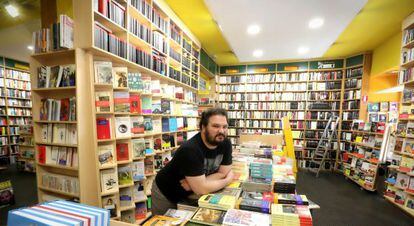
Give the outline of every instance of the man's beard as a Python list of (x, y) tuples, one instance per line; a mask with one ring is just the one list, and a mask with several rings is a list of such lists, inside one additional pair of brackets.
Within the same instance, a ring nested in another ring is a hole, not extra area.
[[(216, 146), (220, 144), (225, 140), (226, 136), (224, 133), (220, 133), (218, 134), (214, 137), (212, 137), (210, 133), (209, 133), (207, 129), (206, 129), (204, 134), (206, 138), (207, 143), (208, 143), (213, 146)], [(223, 141), (216, 141), (216, 137), (218, 137), (219, 136), (223, 136)]]

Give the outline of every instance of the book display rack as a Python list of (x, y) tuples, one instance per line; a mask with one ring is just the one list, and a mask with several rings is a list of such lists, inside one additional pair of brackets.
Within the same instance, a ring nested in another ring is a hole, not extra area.
[[(72, 0), (73, 18), (63, 15), (59, 15), (59, 26), (49, 25), (42, 21), (43, 29), (35, 34), (41, 39), (48, 33), (52, 38), (45, 42), (36, 42), (36, 53), (31, 56), (31, 78), (33, 86), (34, 129), (37, 164), (38, 198), (40, 202), (58, 198), (72, 199), (88, 204), (102, 207), (110, 210), (111, 218), (137, 224), (151, 216), (151, 187), (157, 171), (168, 162), (176, 149), (182, 142), (197, 133), (197, 100), (198, 78), (200, 70), (200, 44), (163, 1), (130, 0), (92, 1)], [(62, 34), (56, 38), (57, 29), (63, 29)], [(74, 36), (71, 44), (70, 35)]]

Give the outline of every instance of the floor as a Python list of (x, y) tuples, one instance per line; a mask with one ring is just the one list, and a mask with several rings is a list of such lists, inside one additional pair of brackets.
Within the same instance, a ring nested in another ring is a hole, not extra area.
[[(297, 190), (299, 194), (306, 194), (308, 198), (320, 205), (321, 209), (313, 211), (313, 221), (315, 226), (336, 225), (334, 226), (347, 225), (357, 226), (362, 225), (366, 226), (395, 225), (402, 226), (414, 225), (414, 219), (404, 213), (390, 203), (383, 199), (380, 195), (362, 190), (354, 183), (345, 179), (343, 175), (332, 173), (322, 173), (319, 178), (315, 178), (314, 174), (304, 171), (298, 172)], [(32, 205), (37, 202), (36, 185), (36, 179), (35, 174), (29, 173), (19, 172), (13, 167), (7, 170), (0, 171), (0, 181), (11, 179), (15, 193), (16, 205), (0, 209), (0, 225), (6, 225), (7, 219), (7, 212), (11, 209)]]
[(321, 225), (350, 226), (348, 225), (357, 226), (361, 225), (366, 226), (389, 226), (394, 225), (403, 226), (414, 225), (414, 219), (384, 199), (377, 193), (369, 192), (361, 189), (358, 185), (351, 181), (346, 180), (343, 175), (329, 172), (321, 173), (319, 178), (315, 178), (315, 174), (304, 171), (298, 172), (297, 191), (300, 194), (306, 194), (309, 199), (317, 203), (322, 209), (312, 211), (314, 225)]

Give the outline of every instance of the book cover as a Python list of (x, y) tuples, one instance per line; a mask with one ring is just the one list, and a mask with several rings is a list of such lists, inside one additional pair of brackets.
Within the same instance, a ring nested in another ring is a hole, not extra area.
[(40, 145), (38, 147), (38, 162), (42, 164), (45, 164), (46, 162), (46, 146)]
[[(119, 194), (120, 202), (120, 206), (123, 207), (129, 207), (133, 205), (135, 205), (133, 201), (132, 192), (132, 190), (128, 188), (124, 188), (126, 189), (120, 189)], [(119, 180), (121, 183), (121, 178), (119, 175)]]
[(151, 94), (151, 77), (149, 76), (141, 76), (141, 78), (143, 85), (143, 93), (146, 94)]
[(162, 141), (161, 137), (156, 137), (158, 138), (154, 138), (154, 150), (159, 151), (161, 151), (162, 147)]
[(144, 117), (144, 130), (145, 134), (151, 134), (153, 131), (152, 117)]
[(388, 112), (389, 110), (389, 102), (380, 102), (380, 111), (383, 112)]
[(131, 91), (136, 91), (138, 92), (143, 91), (143, 83), (141, 77), (141, 73), (137, 72), (135, 73), (129, 73), (128, 76), (128, 86)]
[(380, 103), (368, 103), (368, 112), (378, 112), (380, 109)]
[(157, 215), (151, 218), (142, 225), (145, 226), (158, 226), (171, 225), (175, 225), (172, 223), (179, 221), (179, 219), (165, 216)]
[(406, 174), (402, 173), (398, 173), (397, 176), (397, 177), (396, 181), (395, 186), (402, 189), (406, 189), (408, 186), (408, 185), (410, 178), (411, 177)]
[(128, 69), (125, 67), (113, 67), (113, 71), (112, 73), (114, 76), (114, 80), (113, 87), (116, 88), (128, 88)]
[(105, 193), (118, 191), (118, 177), (116, 172), (115, 169), (107, 169), (100, 171), (101, 177), (101, 189), (102, 193)]
[(129, 154), (128, 143), (117, 143), (116, 145), (117, 157), (117, 161), (128, 161), (129, 159)]
[(170, 130), (169, 122), (169, 118), (164, 118), (163, 116), (162, 121), (162, 132), (169, 132)]
[(117, 112), (130, 112), (130, 100), (129, 93), (127, 92), (114, 92), (114, 111)]
[(132, 177), (134, 181), (141, 181), (145, 179), (145, 168), (144, 161), (134, 161), (132, 165)]
[(151, 80), (151, 92), (153, 95), (160, 96), (161, 92), (161, 90), (160, 81), (158, 80)]
[(75, 86), (76, 84), (76, 66), (75, 64), (71, 64), (69, 65), (63, 65), (59, 68), (62, 70), (58, 73), (61, 73), (61, 79), (58, 84), (61, 87)]
[(130, 118), (128, 117), (115, 117), (115, 128), (116, 134), (115, 132), (116, 138), (123, 138), (130, 137), (131, 135), (130, 131), (131, 131), (130, 125), (131, 126)]
[(145, 140), (144, 138), (141, 138), (137, 139), (133, 139), (131, 140), (133, 151), (133, 158), (138, 158), (145, 157), (145, 148), (146, 150), (145, 144)]
[(153, 99), (152, 102), (152, 114), (160, 114), (162, 113), (161, 108), (161, 100), (159, 99)]
[(171, 114), (171, 109), (170, 102), (172, 102), (166, 99), (161, 99), (161, 114)]
[(58, 165), (61, 165), (66, 166), (67, 164), (67, 153), (66, 148), (63, 147), (59, 147), (58, 158)]
[(75, 145), (77, 144), (77, 125), (67, 125), (66, 138), (66, 144), (70, 144)]
[(111, 218), (117, 216), (117, 210), (116, 197), (114, 195), (110, 195), (102, 198), (102, 208), (109, 210)]
[(223, 223), (224, 217), (226, 212), (221, 210), (210, 209), (206, 208), (199, 208), (191, 219), (190, 221), (193, 222), (202, 224), (215, 225), (220, 225)]
[(111, 108), (112, 104), (111, 103), (110, 92), (105, 91), (95, 92), (95, 100), (96, 112), (111, 112), (112, 109)]
[(144, 202), (140, 202), (135, 204), (135, 219), (137, 220), (141, 220), (146, 218), (147, 214), (147, 210), (146, 203)]
[(150, 155), (154, 153), (154, 140), (152, 139), (144, 139), (145, 141), (145, 153), (146, 155)]
[(134, 134), (144, 134), (145, 130), (144, 121), (144, 117), (142, 116), (134, 116), (130, 118), (131, 122), (131, 133)]
[(114, 153), (114, 146), (112, 145), (99, 145), (98, 148), (98, 160), (100, 164), (101, 168), (102, 167), (115, 164)]
[(223, 220), (223, 225), (235, 226), (254, 225), (271, 225), (270, 218), (271, 217), (267, 214), (259, 213), (243, 210), (233, 209), (231, 209), (227, 211)]
[(118, 166), (118, 177), (119, 185), (131, 184), (133, 183), (132, 174), (132, 170), (130, 166), (128, 165), (126, 166)]
[(154, 173), (154, 159), (150, 157), (146, 157), (148, 158), (145, 158), (144, 163), (144, 169), (145, 175), (152, 174)]
[(130, 113), (140, 114), (142, 113), (141, 104), (141, 100), (140, 95), (136, 94), (130, 94)]
[(152, 122), (153, 130), (152, 128), (153, 133), (161, 133), (162, 131), (162, 127), (161, 118), (154, 118), (153, 117)]
[(110, 118), (99, 117), (96, 119), (97, 127), (97, 137), (99, 140), (106, 139), (111, 139), (111, 125)]
[(60, 121), (68, 121), (71, 119), (69, 118), (70, 112), (70, 102), (69, 98), (64, 98), (63, 100), (62, 98), (58, 104), (59, 106), (60, 104), (60, 110), (57, 110), (57, 112), (59, 112), (60, 117)]
[(152, 112), (152, 98), (147, 96), (141, 96), (141, 102), (142, 106), (141, 104), (142, 112), (144, 114), (151, 114)]
[(95, 78), (95, 83), (100, 84), (113, 84), (112, 66), (112, 62), (102, 61), (96, 61), (94, 62)]

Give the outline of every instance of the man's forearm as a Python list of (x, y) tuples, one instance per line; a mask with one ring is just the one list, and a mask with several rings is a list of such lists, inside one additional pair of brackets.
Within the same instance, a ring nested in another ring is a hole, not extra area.
[(226, 175), (222, 174), (224, 173), (216, 172), (218, 173), (214, 173), (207, 176), (206, 179), (209, 181), (215, 180), (219, 180), (225, 178)]

